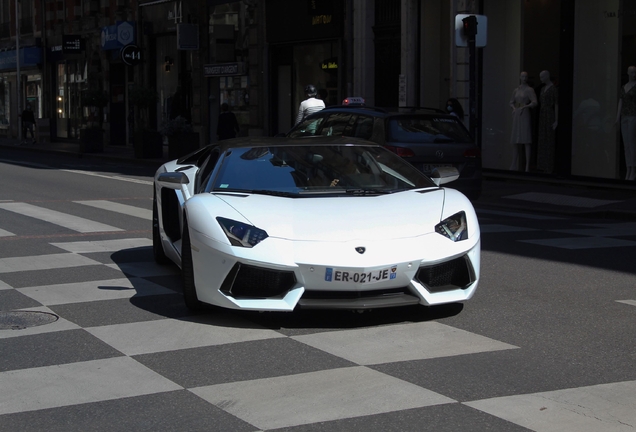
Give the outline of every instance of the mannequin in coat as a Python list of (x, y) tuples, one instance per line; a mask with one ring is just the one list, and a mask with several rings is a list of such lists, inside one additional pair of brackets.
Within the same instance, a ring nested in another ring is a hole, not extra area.
[(525, 172), (529, 171), (529, 166), (531, 153), (532, 139), (531, 113), (529, 109), (537, 106), (537, 99), (533, 88), (528, 85), (528, 75), (525, 71), (520, 74), (518, 87), (514, 89), (509, 104), (512, 111), (513, 123), (512, 127), (511, 142), (513, 146), (513, 159), (510, 170), (518, 170), (520, 154), (523, 147), (525, 151)]

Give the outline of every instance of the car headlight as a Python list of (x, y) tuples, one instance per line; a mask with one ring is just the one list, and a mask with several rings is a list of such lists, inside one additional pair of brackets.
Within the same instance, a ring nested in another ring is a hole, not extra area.
[(231, 244), (235, 246), (251, 248), (268, 237), (268, 234), (263, 230), (247, 224), (229, 219), (218, 217), (216, 218)]
[(454, 241), (460, 241), (468, 238), (467, 231), (467, 225), (465, 212), (461, 211), (445, 219), (435, 226), (435, 231), (440, 234)]

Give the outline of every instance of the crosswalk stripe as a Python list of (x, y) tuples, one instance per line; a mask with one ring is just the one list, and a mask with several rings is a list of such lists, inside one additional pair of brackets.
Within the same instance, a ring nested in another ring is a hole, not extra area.
[(105, 175), (93, 172), (87, 171), (68, 169), (61, 169), (61, 171), (78, 174), (109, 179), (114, 180), (124, 181), (134, 183), (148, 185), (153, 185), (152, 181), (138, 179), (126, 177), (109, 175)]
[(61, 254), (51, 254), (36, 256), (0, 258), (0, 274), (23, 271), (47, 270), (54, 269), (75, 267), (93, 265), (101, 265), (101, 263), (77, 254), (67, 253)]
[(128, 238), (122, 239), (96, 241), (66, 242), (51, 243), (49, 244), (72, 253), (85, 253), (108, 252), (117, 252), (122, 250), (152, 246), (152, 241), (146, 238)]
[(118, 213), (136, 217), (148, 220), (152, 220), (152, 210), (143, 209), (138, 207), (127, 205), (105, 200), (89, 200), (85, 201), (73, 201), (76, 203)]
[(83, 218), (33, 205), (26, 203), (12, 202), (14, 203), (0, 203), (0, 209), (2, 209), (58, 225), (80, 233), (119, 231), (123, 231), (122, 229)]

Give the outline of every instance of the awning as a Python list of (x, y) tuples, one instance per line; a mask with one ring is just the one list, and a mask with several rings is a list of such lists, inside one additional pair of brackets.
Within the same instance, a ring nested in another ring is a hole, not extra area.
[[(41, 47), (25, 47), (20, 49), (20, 67), (30, 67), (35, 66), (42, 61), (42, 54)], [(0, 51), (0, 70), (12, 70), (17, 69), (16, 56), (16, 51), (14, 49), (7, 51)]]

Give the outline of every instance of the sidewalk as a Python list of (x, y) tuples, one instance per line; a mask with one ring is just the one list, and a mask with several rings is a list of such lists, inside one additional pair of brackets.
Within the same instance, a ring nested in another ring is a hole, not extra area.
[(20, 140), (13, 138), (8, 138), (0, 137), (0, 148), (4, 147), (29, 151), (35, 151), (39, 153), (58, 153), (72, 155), (82, 158), (93, 158), (124, 161), (135, 164), (149, 165), (158, 167), (163, 163), (168, 161), (168, 149), (165, 145), (163, 149), (164, 157), (160, 159), (143, 159), (135, 158), (134, 150), (131, 145), (126, 146), (104, 145), (104, 151), (99, 153), (82, 153), (80, 150), (80, 143), (77, 141), (59, 141), (47, 143), (42, 143), (30, 144), (30, 140), (24, 140), (25, 144), (21, 144)]
[[(485, 170), (482, 196), (474, 203), (477, 208), (516, 212), (527, 211), (576, 216), (636, 221), (636, 182), (607, 181), (603, 179), (593, 180), (576, 180), (513, 172), (492, 170)], [(64, 153), (78, 157), (117, 160), (130, 164), (138, 164), (158, 167), (168, 159), (167, 146), (164, 146), (164, 157), (160, 159), (136, 159), (132, 146), (113, 146), (105, 145), (103, 153), (81, 153), (79, 142), (59, 141), (53, 143), (21, 145), (17, 139), (0, 138), (0, 149), (4, 147), (28, 151)]]

